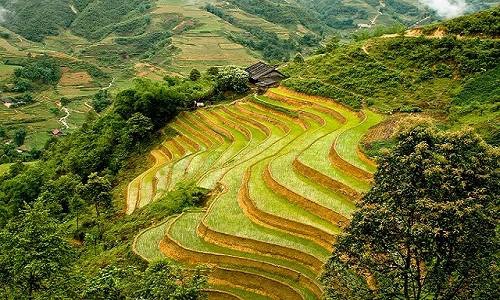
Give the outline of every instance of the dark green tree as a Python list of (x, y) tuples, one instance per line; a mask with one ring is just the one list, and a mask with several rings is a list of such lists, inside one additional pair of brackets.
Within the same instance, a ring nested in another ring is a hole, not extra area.
[[(64, 289), (66, 279), (69, 273), (69, 267), (73, 260), (74, 253), (70, 245), (59, 232), (56, 222), (50, 216), (48, 211), (41, 202), (35, 202), (32, 207), (28, 207), (17, 218), (11, 219), (4, 229), (0, 233), (0, 275), (0, 285), (4, 286), (5, 293), (12, 299), (45, 299), (52, 298), (61, 293), (61, 289)], [(63, 294), (70, 295), (69, 292), (63, 292)]]
[(195, 69), (192, 69), (189, 76), (190, 80), (195, 81), (196, 81), (201, 78), (201, 74), (199, 70)]
[(153, 131), (154, 126), (150, 118), (147, 117), (140, 113), (134, 113), (127, 121), (127, 128), (128, 134), (132, 141), (135, 142), (142, 140), (150, 136)]
[(109, 106), (112, 102), (107, 90), (100, 90), (99, 92), (95, 94), (92, 100), (92, 106), (97, 113), (101, 112)]
[(380, 160), (373, 188), (362, 200), (347, 230), (337, 241), (332, 257), (328, 263), (323, 278), (329, 297), (333, 299), (361, 299), (365, 298), (400, 299), (497, 299), (499, 280), (496, 256), (500, 247), (496, 230), (499, 224), (500, 164), (500, 151), (489, 146), (476, 135), (469, 131), (453, 133), (443, 133), (427, 128), (415, 128), (399, 137), (397, 146)]
[(14, 138), (13, 136), (14, 143), (18, 146), (20, 146), (24, 144), (26, 136), (27, 136), (27, 132), (25, 128), (18, 128), (14, 133)]
[(39, 202), (40, 200), (50, 212), (52, 216), (57, 216), (61, 218), (70, 212), (70, 203), (75, 195), (77, 190), (77, 187), (80, 182), (80, 178), (75, 175), (64, 175), (54, 180), (51, 180), (44, 184), (40, 195), (38, 198)]
[(78, 188), (79, 193), (82, 198), (83, 199), (95, 207), (96, 214), (99, 218), (101, 209), (110, 207), (112, 199), (111, 190), (112, 186), (110, 180), (106, 177), (100, 177), (97, 173), (93, 173), (89, 175), (89, 176), (86, 184), (80, 184)]

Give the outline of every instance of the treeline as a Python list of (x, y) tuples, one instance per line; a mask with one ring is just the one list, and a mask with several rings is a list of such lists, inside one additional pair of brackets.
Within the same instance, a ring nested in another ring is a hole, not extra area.
[[(52, 85), (56, 85), (59, 81), (62, 75), (62, 72), (59, 61), (53, 58), (44, 55), (40, 57), (12, 60), (6, 60), (4, 64), (22, 66), (19, 68), (15, 69), (13, 76), (0, 83), (1, 84), (0, 88), (4, 91), (18, 93), (23, 93), (30, 92), (44, 88), (44, 86)], [(33, 103), (31, 95), (25, 94), (26, 95), (14, 97), (11, 100), (12, 103)]]
[(271, 0), (262, 0), (257, 2), (250, 0), (230, 0), (229, 2), (244, 11), (257, 16), (261, 17), (266, 20), (273, 23), (282, 25), (286, 27), (293, 25), (301, 24), (310, 30), (318, 34), (326, 33), (327, 28), (315, 11), (306, 8), (306, 5), (298, 5), (291, 2), (287, 2)]
[[(71, 25), (71, 30), (75, 33), (91, 40), (100, 40), (112, 32), (116, 32), (123, 35), (135, 35), (144, 33), (151, 20), (149, 16), (146, 12), (152, 7), (151, 1), (133, 0), (110, 0), (108, 1), (90, 1), (80, 13)], [(81, 3), (81, 7), (86, 3)]]
[(70, 7), (71, 1), (67, 0), (19, 0), (15, 1), (1, 0), (0, 5), (7, 10), (5, 18), (6, 19), (5, 26), (17, 33), (30, 40), (39, 42), (43, 40), (46, 36), (57, 35), (61, 28), (66, 28), (70, 26), (76, 16)]
[(61, 29), (69, 28), (76, 34), (91, 40), (99, 40), (113, 32), (123, 35), (136, 35), (144, 33), (146, 28), (151, 22), (150, 16), (146, 13), (152, 6), (151, 1), (133, 0), (111, 0), (107, 1), (93, 0), (21, 0), (15, 1), (1, 0), (0, 5), (6, 9), (6, 27), (30, 40), (39, 42), (48, 36), (59, 34)]

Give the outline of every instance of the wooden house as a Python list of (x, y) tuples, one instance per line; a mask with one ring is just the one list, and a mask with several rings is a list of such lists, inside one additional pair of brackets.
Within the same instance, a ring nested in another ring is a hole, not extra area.
[(250, 82), (254, 84), (260, 88), (266, 88), (278, 85), (280, 81), (284, 79), (286, 76), (277, 70), (276, 71), (276, 67), (267, 64), (263, 62), (259, 62), (245, 69), (248, 73)]

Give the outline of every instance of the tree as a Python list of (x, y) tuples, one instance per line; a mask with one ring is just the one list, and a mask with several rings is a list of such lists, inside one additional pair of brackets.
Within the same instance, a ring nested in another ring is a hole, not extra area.
[(202, 269), (198, 268), (192, 273), (172, 266), (167, 261), (160, 261), (153, 264), (145, 271), (134, 295), (136, 299), (154, 299), (158, 300), (185, 299), (195, 300), (200, 299), (204, 299), (203, 289), (207, 287), (207, 278)]
[(79, 217), (81, 213), (85, 211), (86, 207), (85, 202), (79, 196), (75, 195), (70, 199), (69, 206), (70, 204), (70, 209), (76, 216), (76, 230), (78, 233), (79, 227)]
[(125, 299), (125, 296), (123, 295), (119, 286), (119, 282), (123, 276), (123, 271), (120, 269), (113, 266), (110, 266), (100, 270), (98, 274), (91, 279), (84, 291), (83, 299), (88, 299), (97, 300), (106, 299), (110, 299), (114, 300)]
[(99, 218), (100, 214), (100, 208), (106, 208), (111, 206), (112, 197), (111, 192), (111, 188), (112, 188), (110, 180), (106, 177), (99, 177), (97, 173), (93, 173), (89, 175), (88, 180), (86, 184), (80, 184), (78, 190), (81, 197), (90, 204), (94, 205), (96, 212), (96, 214)]
[[(338, 299), (389, 298), (418, 299), (477, 299), (479, 294), (484, 299), (498, 299), (498, 290), (491, 287), (499, 284), (498, 267), (494, 257), (500, 247), (495, 230), (498, 226), (500, 182), (500, 154), (498, 150), (489, 146), (476, 135), (469, 131), (453, 133), (441, 133), (429, 128), (416, 128), (398, 137), (399, 142), (394, 150), (381, 159), (373, 187), (363, 199), (344, 235), (337, 240), (334, 251), (322, 279), (331, 299)], [(368, 279), (364, 280), (345, 280), (350, 277)], [(358, 296), (359, 291), (365, 291), (363, 297)]]
[(213, 76), (217, 76), (219, 72), (219, 68), (214, 66), (213, 67), (209, 67), (206, 72), (208, 74), (206, 75)]
[(233, 91), (239, 93), (245, 93), (248, 89), (248, 73), (244, 70), (240, 68), (233, 66), (227, 66), (219, 70), (217, 77), (217, 84), (220, 91)]
[(112, 102), (111, 98), (110, 98), (107, 90), (102, 90), (101, 90), (97, 93), (94, 96), (92, 100), (92, 106), (97, 113), (101, 112), (109, 106)]
[(41, 202), (37, 202), (31, 207), (27, 207), (18, 218), (11, 219), (4, 230), (0, 232), (0, 285), (6, 286), (7, 294), (16, 299), (52, 298), (54, 294), (64, 286), (64, 281), (68, 274), (70, 265), (74, 257), (72, 248), (59, 232), (56, 222), (50, 216), (48, 211)]
[(195, 81), (196, 81), (201, 78), (201, 74), (199, 70), (195, 69), (192, 69), (189, 76), (190, 80)]
[(14, 133), (14, 143), (18, 146), (20, 146), (24, 144), (26, 136), (27, 136), (27, 132), (25, 128), (18, 128)]
[(294, 64), (295, 63), (301, 64), (304, 63), (304, 58), (300, 52), (296, 54), (293, 60)]
[(150, 118), (147, 117), (140, 113), (134, 113), (131, 117), (127, 122), (127, 129), (129, 137), (135, 142), (142, 140), (148, 137), (153, 132), (154, 126)]
[(45, 183), (39, 196), (37, 200), (41, 201), (44, 205), (50, 212), (52, 216), (56, 216), (61, 218), (70, 212), (70, 204), (76, 192), (78, 184), (80, 183), (79, 177), (75, 175), (64, 175), (54, 180), (51, 180)]

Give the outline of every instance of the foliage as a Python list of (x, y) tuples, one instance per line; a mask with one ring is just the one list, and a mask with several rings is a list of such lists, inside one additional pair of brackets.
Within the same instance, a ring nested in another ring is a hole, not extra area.
[(47, 56), (42, 56), (44, 57), (34, 59), (24, 67), (15, 70), (15, 77), (18, 79), (27, 79), (37, 83), (46, 84), (50, 84), (54, 85), (58, 83), (60, 79), (62, 74), (60, 66), (56, 60)]
[(308, 58), (305, 63), (300, 64), (290, 63), (280, 70), (290, 77), (282, 84), (303, 92), (332, 97), (339, 101), (355, 107), (356, 103), (364, 102), (378, 110), (389, 112), (400, 111), (415, 112), (419, 111), (430, 112), (450, 120), (447, 126), (457, 128), (465, 124), (476, 128), (487, 141), (496, 145), (500, 134), (500, 128), (490, 121), (497, 119), (499, 113), (494, 94), (498, 79), (497, 71), (500, 52), (498, 41), (486, 39), (459, 39), (448, 36), (443, 38), (409, 37), (397, 37), (371, 40), (360, 43), (352, 43), (319, 55)]
[[(69, 268), (74, 259), (74, 253), (70, 245), (59, 232), (57, 223), (50, 216), (48, 211), (41, 202), (37, 202), (31, 207), (27, 207), (18, 218), (12, 219), (0, 233), (0, 281), (4, 289), (1, 293), (6, 292), (5, 298), (9, 295), (13, 296), (17, 299), (50, 298), (55, 296), (58, 290), (63, 289), (65, 280), (69, 272)], [(67, 290), (65, 294), (70, 297), (72, 290)]]
[(198, 268), (194, 271), (186, 270), (173, 266), (166, 261), (160, 261), (152, 264), (143, 272), (133, 268), (121, 268), (114, 266), (109, 266), (100, 270), (95, 276), (90, 279), (83, 293), (83, 299), (126, 299), (130, 298), (139, 299), (177, 300), (186, 299), (205, 299), (202, 289), (207, 288), (207, 278), (202, 269)]
[(10, 101), (11, 105), (10, 107), (13, 108), (19, 107), (25, 105), (31, 104), (35, 102), (35, 100), (32, 94), (30, 93), (24, 93), (24, 94), (12, 97), (7, 97), (6, 100)]
[(199, 70), (195, 69), (192, 69), (190, 73), (189, 77), (192, 81), (196, 81), (201, 78), (201, 74)]
[(243, 93), (248, 91), (248, 73), (244, 70), (238, 67), (232, 66), (226, 66), (226, 67), (219, 69), (216, 79), (217, 87), (220, 91), (233, 91), (239, 93)]
[(6, 26), (13, 31), (18, 33), (28, 39), (39, 42), (43, 40), (46, 36), (58, 34), (61, 28), (65, 28), (69, 26), (76, 16), (71, 10), (69, 5), (71, 1), (65, 0), (19, 0), (15, 1), (1, 0), (0, 4), (8, 11), (6, 19)]
[(299, 64), (304, 62), (305, 61), (304, 58), (301, 53), (297, 53), (293, 59), (294, 64), (295, 63), (299, 63)]
[(177, 113), (178, 108), (189, 107), (194, 100), (199, 100), (210, 97), (213, 93), (213, 83), (201, 80), (194, 82), (190, 80), (186, 80), (172, 81), (170, 85), (145, 79), (135, 79), (135, 88), (132, 90), (126, 90), (118, 94), (115, 101), (115, 112), (124, 118), (130, 118), (134, 112), (138, 112), (151, 119), (155, 127), (163, 126), (165, 122), (171, 120)]
[(16, 145), (19, 146), (23, 145), (27, 134), (27, 132), (25, 128), (18, 128), (14, 133), (14, 135), (13, 140)]
[[(238, 33), (234, 32), (230, 34), (230, 38), (237, 43), (258, 51), (261, 51), (265, 59), (269, 61), (288, 61), (292, 53), (305, 50), (305, 48), (314, 46), (322, 39), (314, 34), (308, 33), (301, 37), (293, 35), (286, 39), (279, 37), (277, 33), (267, 31), (260, 27), (248, 24), (237, 19), (221, 8), (208, 3), (205, 7), (207, 11), (219, 17), (237, 27), (243, 29), (246, 33)], [(287, 20), (281, 18), (279, 20)]]
[(393, 24), (395, 25), (387, 26), (377, 26), (373, 28), (367, 28), (359, 30), (353, 33), (352, 36), (355, 41), (359, 41), (366, 40), (370, 38), (378, 37), (387, 34), (402, 34), (405, 32), (406, 28), (407, 27), (402, 24)]
[(92, 106), (97, 113), (99, 113), (106, 109), (110, 104), (111, 106), (112, 101), (109, 95), (107, 90), (100, 90), (99, 92), (95, 94), (92, 100)]
[[(139, 34), (144, 32), (145, 26), (150, 23), (147, 17), (139, 17), (151, 7), (150, 1), (132, 0), (110, 0), (108, 1), (92, 1), (88, 3), (71, 25), (71, 30), (79, 35), (92, 40), (98, 40), (103, 38), (112, 32), (116, 31), (122, 34)], [(136, 15), (136, 19), (131, 17)]]
[(500, 7), (496, 5), (496, 7), (469, 15), (464, 16), (445, 21), (438, 24), (430, 25), (423, 28), (423, 32), (429, 34), (439, 28), (445, 29), (446, 32), (450, 34), (461, 35), (467, 36), (468, 35), (476, 35), (494, 37), (500, 36)]
[(133, 294), (139, 299), (177, 300), (186, 299), (196, 300), (205, 298), (201, 291), (207, 287), (207, 278), (202, 269), (198, 268), (191, 274), (171, 265), (166, 261), (159, 261), (148, 267), (138, 285), (139, 289)]
[(137, 142), (149, 138), (153, 132), (154, 126), (150, 118), (146, 117), (140, 113), (135, 113), (127, 120), (128, 130), (128, 135), (132, 140), (133, 142)]
[(84, 184), (80, 183), (78, 187), (78, 192), (82, 199), (88, 202), (89, 204), (94, 206), (96, 211), (97, 216), (99, 217), (100, 208), (110, 208), (112, 199), (111, 190), (112, 186), (109, 177), (102, 177), (98, 176), (98, 174), (94, 172), (89, 175), (86, 183)]
[[(492, 279), (489, 270), (496, 267), (495, 256), (500, 247), (496, 230), (498, 223), (498, 194), (500, 190), (499, 169), (500, 153), (469, 131), (453, 133), (440, 133), (428, 128), (416, 128), (399, 136), (396, 147), (379, 161), (379, 167), (375, 177), (375, 185), (363, 199), (344, 235), (337, 240), (334, 251), (322, 280), (328, 288), (329, 296), (334, 299), (359, 299), (357, 292), (363, 291), (363, 298), (374, 297), (374, 293), (384, 298), (425, 299), (467, 299), (476, 298), (479, 293), (499, 293), (483, 285)], [(367, 289), (367, 283), (362, 283), (362, 277), (367, 277), (371, 291)], [(488, 294), (487, 298), (496, 298), (497, 294)], [(352, 277), (360, 277), (353, 281)]]

